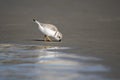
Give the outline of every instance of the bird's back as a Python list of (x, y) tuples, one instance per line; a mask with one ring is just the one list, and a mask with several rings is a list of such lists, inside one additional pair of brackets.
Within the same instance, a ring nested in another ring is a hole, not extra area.
[(42, 24), (44, 23), (40, 24), (44, 27), (48, 28), (54, 31), (58, 31), (57, 27), (51, 24)]

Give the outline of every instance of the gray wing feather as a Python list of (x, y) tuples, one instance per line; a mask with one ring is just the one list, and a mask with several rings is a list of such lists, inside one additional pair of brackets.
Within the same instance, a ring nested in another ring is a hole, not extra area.
[(54, 31), (58, 31), (58, 30), (54, 25), (50, 24), (42, 24), (43, 26), (48, 28)]

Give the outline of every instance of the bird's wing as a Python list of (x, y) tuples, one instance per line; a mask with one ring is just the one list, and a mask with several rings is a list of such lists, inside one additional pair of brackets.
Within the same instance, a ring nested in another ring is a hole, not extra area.
[(55, 25), (49, 24), (42, 24), (43, 26), (48, 28), (54, 31), (58, 31), (57, 27), (53, 26)]

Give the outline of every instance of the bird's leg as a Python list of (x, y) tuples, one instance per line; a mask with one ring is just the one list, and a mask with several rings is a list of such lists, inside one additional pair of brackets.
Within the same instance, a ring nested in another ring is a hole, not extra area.
[(47, 41), (47, 37), (48, 36), (44, 35), (44, 41)]
[(44, 41), (53, 41), (48, 37), (50, 36), (44, 35)]
[(46, 36), (47, 40), (52, 42), (52, 39), (48, 36)]

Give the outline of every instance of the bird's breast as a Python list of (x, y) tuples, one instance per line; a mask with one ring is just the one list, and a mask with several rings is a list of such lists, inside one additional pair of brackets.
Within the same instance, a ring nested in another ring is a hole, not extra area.
[(49, 36), (53, 37), (55, 33), (56, 32), (48, 28), (43, 28), (41, 29), (40, 29), (42, 33), (48, 36)]

